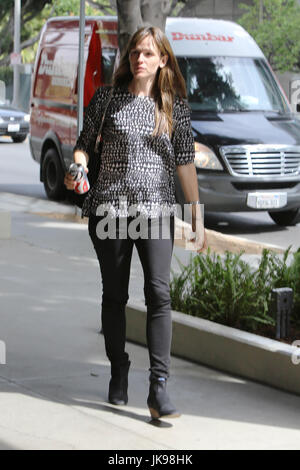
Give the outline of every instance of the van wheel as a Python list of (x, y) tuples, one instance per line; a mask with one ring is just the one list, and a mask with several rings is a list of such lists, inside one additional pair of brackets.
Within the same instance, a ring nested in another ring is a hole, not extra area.
[(59, 159), (58, 153), (55, 149), (51, 148), (46, 153), (43, 161), (42, 174), (45, 190), (47, 195), (49, 199), (54, 200), (61, 200), (65, 198), (66, 194), (66, 189), (64, 185), (64, 176)]
[(300, 222), (300, 211), (299, 209), (296, 209), (292, 210), (277, 212), (269, 212), (269, 214), (272, 219), (277, 225), (284, 226), (293, 226), (297, 224), (297, 222)]

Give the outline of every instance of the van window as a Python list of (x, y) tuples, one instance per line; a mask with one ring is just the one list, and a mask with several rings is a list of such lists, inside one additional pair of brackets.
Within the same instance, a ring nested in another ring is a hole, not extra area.
[(111, 84), (111, 83), (114, 67), (116, 57), (117, 49), (111, 48), (103, 48), (102, 51), (102, 61), (101, 65), (102, 73), (102, 81), (104, 85), (106, 85)]
[(228, 57), (196, 58), (191, 58), (179, 57), (178, 60), (179, 65), (187, 84), (188, 97), (189, 103), (193, 111), (231, 112), (238, 111), (252, 111), (261, 110), (283, 112), (288, 112), (289, 109), (281, 92), (265, 60), (261, 59)]

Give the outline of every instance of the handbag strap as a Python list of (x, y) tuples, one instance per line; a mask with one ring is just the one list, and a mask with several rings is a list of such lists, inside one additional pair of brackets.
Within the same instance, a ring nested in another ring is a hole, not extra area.
[(107, 110), (112, 98), (114, 90), (114, 88), (112, 87), (109, 94), (108, 100), (107, 100), (103, 115), (102, 117), (100, 126), (96, 140), (94, 150), (95, 154), (98, 150), (98, 148), (101, 138), (102, 130)]

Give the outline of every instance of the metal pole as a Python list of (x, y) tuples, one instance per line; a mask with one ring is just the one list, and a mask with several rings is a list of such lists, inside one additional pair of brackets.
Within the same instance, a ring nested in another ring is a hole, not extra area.
[[(21, 0), (15, 0), (14, 9), (14, 53), (20, 54), (20, 27), (21, 5)], [(19, 106), (19, 100), (20, 78), (20, 68), (18, 64), (15, 64), (13, 67), (14, 74), (13, 85), (13, 105), (17, 107)]]
[(77, 136), (79, 136), (83, 126), (83, 119), (84, 97), (84, 45), (85, 23), (85, 0), (80, 0), (80, 9), (79, 32), (79, 44), (78, 77), (78, 95), (77, 118)]
[(289, 336), (290, 330), (290, 318), (292, 313), (293, 305), (293, 289), (289, 288), (276, 288), (272, 290), (271, 297), (271, 311), (276, 322), (276, 339), (285, 338)]

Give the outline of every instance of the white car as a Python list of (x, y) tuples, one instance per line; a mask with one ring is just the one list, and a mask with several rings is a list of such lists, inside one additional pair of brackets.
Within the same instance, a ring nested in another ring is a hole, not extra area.
[(30, 115), (22, 111), (11, 106), (0, 100), (0, 136), (10, 136), (15, 143), (19, 143), (24, 142), (29, 132)]

